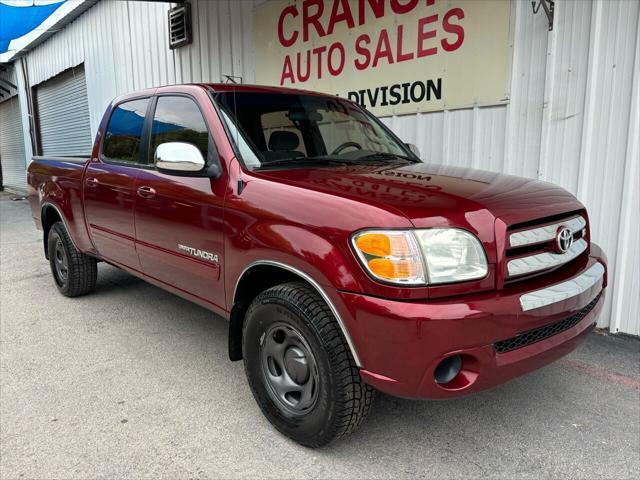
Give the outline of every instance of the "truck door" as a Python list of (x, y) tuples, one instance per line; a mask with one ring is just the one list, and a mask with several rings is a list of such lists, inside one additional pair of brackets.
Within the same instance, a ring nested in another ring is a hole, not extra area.
[[(137, 250), (144, 273), (153, 278), (222, 308), (225, 304), (221, 271), (223, 264), (223, 204), (226, 185), (225, 178), (212, 179), (201, 177), (189, 177), (165, 174), (153, 169), (141, 170), (136, 181), (137, 198), (135, 212)], [(175, 95), (158, 96), (151, 126), (149, 155), (151, 163), (156, 148), (159, 144), (169, 142), (184, 142), (194, 144), (201, 152), (204, 159), (210, 158), (214, 146), (203, 115), (194, 98)]]
[(143, 129), (146, 112), (150, 103), (150, 98), (142, 98), (121, 103), (113, 109), (106, 128), (100, 153), (88, 164), (84, 177), (84, 186), (83, 190), (86, 221), (92, 241), (100, 255), (106, 260), (137, 270), (141, 269), (135, 246), (134, 205), (136, 200), (135, 181), (141, 167), (145, 166), (146, 157), (143, 161)]

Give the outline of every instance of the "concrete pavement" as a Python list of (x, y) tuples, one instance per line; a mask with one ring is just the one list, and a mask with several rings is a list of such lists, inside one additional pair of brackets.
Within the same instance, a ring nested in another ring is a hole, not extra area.
[(42, 251), (41, 233), (35, 230), (26, 201), (11, 202), (7, 194), (0, 194), (0, 479), (27, 478), (490, 478), (640, 478), (640, 340), (595, 334), (568, 358), (489, 392), (453, 401), (409, 401), (380, 395), (366, 424), (346, 439), (319, 451), (303, 448), (277, 433), (261, 414), (246, 383), (242, 364), (227, 361), (226, 322), (205, 310), (102, 263), (95, 293), (72, 300), (57, 293)]

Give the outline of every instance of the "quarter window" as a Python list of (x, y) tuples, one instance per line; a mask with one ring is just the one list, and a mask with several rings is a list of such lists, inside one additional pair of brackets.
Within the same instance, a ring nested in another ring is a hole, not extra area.
[(123, 103), (117, 106), (112, 112), (106, 132), (105, 137), (103, 151), (103, 156), (108, 160), (132, 163), (140, 163), (140, 155), (141, 139), (143, 131), (144, 121), (149, 99), (140, 99)]
[(151, 154), (153, 155), (158, 145), (168, 142), (183, 142), (193, 144), (201, 151), (203, 158), (207, 159), (209, 140), (209, 134), (203, 117), (198, 107), (194, 101), (185, 97), (178, 97), (164, 96), (158, 98), (153, 121), (151, 136)]

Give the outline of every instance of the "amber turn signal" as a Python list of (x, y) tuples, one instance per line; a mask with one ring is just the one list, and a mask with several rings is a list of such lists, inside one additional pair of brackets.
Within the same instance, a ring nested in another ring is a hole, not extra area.
[(389, 280), (400, 279), (406, 279), (415, 278), (420, 271), (421, 265), (416, 263), (415, 260), (411, 259), (393, 260), (381, 258), (374, 258), (368, 262), (369, 269), (372, 273), (380, 278)]
[(390, 230), (383, 231), (379, 230), (373, 230), (356, 234), (353, 239), (353, 244), (360, 260), (368, 272), (376, 278), (391, 283), (416, 285), (425, 283), (425, 278), (421, 254), (416, 241), (411, 232)]
[(366, 233), (356, 238), (356, 245), (361, 252), (370, 255), (383, 257), (391, 255), (391, 243), (389, 238), (387, 235), (376, 233)]

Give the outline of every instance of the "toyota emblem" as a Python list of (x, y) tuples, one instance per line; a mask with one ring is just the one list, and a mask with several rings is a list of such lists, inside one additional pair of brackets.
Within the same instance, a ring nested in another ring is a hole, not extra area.
[(560, 227), (557, 234), (556, 241), (556, 247), (559, 253), (563, 253), (567, 252), (571, 247), (573, 243), (573, 233), (569, 228), (565, 227)]

